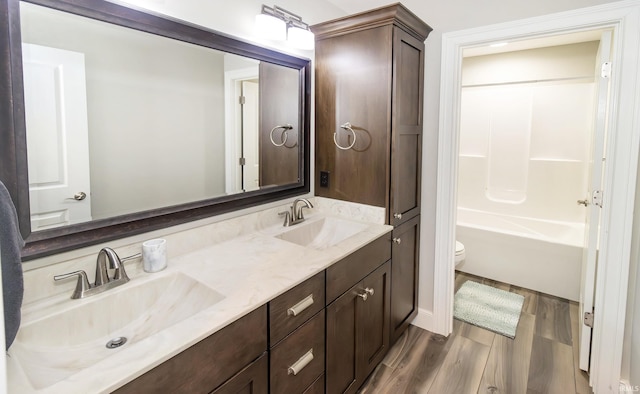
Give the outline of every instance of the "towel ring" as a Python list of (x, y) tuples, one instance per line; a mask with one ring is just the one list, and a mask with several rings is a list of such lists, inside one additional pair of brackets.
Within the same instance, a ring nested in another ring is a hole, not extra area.
[(353, 135), (353, 140), (352, 142), (349, 146), (345, 147), (340, 146), (337, 141), (337, 134), (335, 131), (333, 136), (334, 142), (337, 147), (342, 150), (348, 150), (352, 148), (355, 144), (356, 142), (356, 135), (354, 131), (350, 122), (347, 122), (340, 126), (342, 129), (349, 130)]
[[(270, 134), (270, 138), (271, 142), (274, 146), (279, 147), (285, 145), (288, 136), (287, 131), (293, 128), (293, 126), (289, 124), (285, 124), (287, 125), (280, 125), (276, 126), (271, 130)], [(273, 134), (275, 130), (280, 129), (280, 128), (284, 130), (283, 131), (282, 135), (284, 135), (284, 138), (281, 144), (276, 144), (276, 143), (273, 138)]]

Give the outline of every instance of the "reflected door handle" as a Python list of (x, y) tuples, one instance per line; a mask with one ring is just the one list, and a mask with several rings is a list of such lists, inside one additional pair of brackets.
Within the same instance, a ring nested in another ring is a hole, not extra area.
[(66, 198), (68, 199), (72, 199), (77, 201), (81, 201), (85, 199), (87, 195), (86, 194), (85, 192), (79, 192), (75, 194), (74, 194), (73, 198)]
[(584, 199), (586, 200), (577, 200), (577, 204), (580, 205), (585, 205), (583, 206), (587, 207), (589, 203), (588, 204), (588, 200)]

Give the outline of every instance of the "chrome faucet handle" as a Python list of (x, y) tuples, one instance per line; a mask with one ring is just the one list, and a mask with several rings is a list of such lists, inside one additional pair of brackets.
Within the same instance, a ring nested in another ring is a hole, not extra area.
[(57, 281), (63, 280), (71, 277), (78, 276), (77, 280), (76, 287), (70, 298), (75, 299), (83, 298), (85, 294), (91, 287), (89, 283), (87, 275), (85, 271), (80, 270), (73, 272), (54, 276), (54, 280)]
[(292, 219), (291, 216), (291, 212), (289, 211), (284, 211), (277, 214), (280, 216), (284, 216), (284, 221), (283, 226), (285, 227), (290, 225)]
[(140, 258), (142, 256), (141, 252), (133, 255), (129, 256), (116, 260), (116, 265), (113, 280), (123, 280), (126, 282), (130, 280), (127, 274), (124, 266), (124, 262)]

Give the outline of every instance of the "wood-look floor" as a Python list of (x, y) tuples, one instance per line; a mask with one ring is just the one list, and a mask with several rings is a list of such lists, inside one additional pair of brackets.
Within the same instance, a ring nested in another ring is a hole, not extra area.
[(411, 326), (395, 344), (361, 389), (360, 393), (395, 393), (463, 394), (467, 393), (542, 394), (592, 393), (588, 383), (588, 376), (578, 368), (578, 305), (573, 302), (526, 289), (458, 272), (456, 272), (455, 291), (468, 279), (520, 294), (526, 297), (514, 340), (455, 319), (453, 332), (448, 338)]

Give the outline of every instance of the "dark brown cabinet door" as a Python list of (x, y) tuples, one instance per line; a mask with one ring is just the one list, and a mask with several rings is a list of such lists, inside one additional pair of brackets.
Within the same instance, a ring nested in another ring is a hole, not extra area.
[[(260, 99), (259, 116), (259, 187), (266, 187), (300, 182), (300, 176), (298, 172), (300, 155), (299, 139), (300, 127), (299, 111), (301, 98), (290, 94), (291, 91), (298, 91), (299, 81), (299, 73), (293, 69), (264, 62), (260, 62), (259, 71), (259, 95)], [(277, 128), (271, 136), (272, 129), (277, 126), (284, 126), (288, 124), (293, 127), (286, 132), (286, 141), (283, 128)], [(270, 136), (273, 137), (275, 144), (283, 146), (277, 146), (272, 143)]]
[(326, 310), (326, 390), (327, 394), (342, 393), (353, 393), (359, 388), (357, 370), (358, 335), (360, 323), (358, 316), (358, 306), (362, 301), (357, 292), (362, 289), (361, 283), (358, 283), (329, 305)]
[(423, 116), (424, 43), (398, 28), (394, 28), (394, 57), (392, 102), (394, 107), (392, 120), (391, 155), (391, 181), (389, 215), (389, 223), (396, 226), (401, 224), (420, 213), (421, 159)]
[(364, 291), (368, 296), (366, 300), (360, 304), (359, 317), (361, 323), (359, 337), (360, 343), (358, 355), (359, 359), (359, 370), (360, 385), (383, 359), (389, 347), (389, 321), (390, 299), (390, 263), (388, 262), (377, 269), (363, 280), (362, 284)]
[(255, 361), (229, 380), (216, 390), (211, 393), (213, 394), (266, 394), (269, 392), (268, 379), (268, 368), (269, 370), (267, 353), (264, 353), (259, 359)]
[(415, 216), (414, 218), (395, 228), (392, 233), (393, 240), (392, 245), (391, 276), (391, 312), (390, 323), (392, 344), (402, 334), (416, 315), (418, 310), (418, 290), (419, 248), (419, 234), (420, 216)]
[(386, 262), (327, 307), (326, 340), (326, 393), (354, 393), (385, 355), (389, 345), (389, 337), (388, 330), (389, 324), (390, 282), (390, 263)]
[[(316, 68), (316, 117), (316, 163), (315, 192), (320, 196), (384, 207), (388, 205), (389, 176), (390, 132), (392, 68), (392, 48), (393, 26), (383, 26), (317, 41), (315, 50)], [(329, 172), (329, 180), (327, 188), (320, 184), (320, 172)], [(353, 132), (340, 127), (347, 122), (351, 123)], [(355, 133), (355, 143), (351, 149), (339, 149), (336, 143), (345, 148), (353, 143)]]

